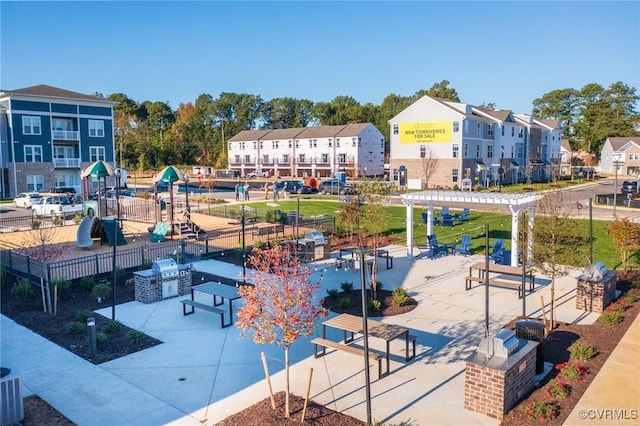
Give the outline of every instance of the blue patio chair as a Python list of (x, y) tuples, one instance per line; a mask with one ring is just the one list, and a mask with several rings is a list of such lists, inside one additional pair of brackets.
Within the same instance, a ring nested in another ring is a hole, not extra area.
[(454, 226), (453, 217), (450, 215), (443, 215), (441, 219), (442, 221), (442, 225), (445, 226)]
[(422, 212), (423, 223), (426, 224), (428, 223), (428, 213), (426, 212)]
[(496, 239), (493, 246), (491, 254), (489, 256), (490, 260), (494, 262), (495, 263), (501, 263), (503, 259), (504, 255), (504, 240), (502, 239)]
[[(459, 244), (461, 246), (456, 248), (454, 245), (453, 252), (454, 254), (458, 253), (464, 255), (466, 258), (466, 255), (471, 255), (471, 247), (472, 237), (469, 235), (463, 235), (461, 240)], [(458, 245), (457, 243), (456, 246)]]
[(428, 241), (428, 245), (430, 250), (430, 258), (432, 259), (437, 255), (441, 254), (445, 254), (446, 256), (446, 246), (438, 242), (436, 236), (434, 235), (428, 235), (427, 237)]
[(470, 209), (468, 208), (464, 208), (462, 212), (460, 214), (456, 214), (454, 215), (454, 219), (461, 222), (468, 220), (469, 212), (470, 214)]
[(450, 207), (444, 206), (441, 211), (441, 216), (448, 216), (450, 215), (449, 208)]

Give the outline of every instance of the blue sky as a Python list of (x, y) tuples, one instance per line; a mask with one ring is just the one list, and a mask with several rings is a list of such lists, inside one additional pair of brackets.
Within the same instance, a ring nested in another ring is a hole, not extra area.
[(173, 110), (207, 92), (215, 98), (223, 91), (259, 95), (266, 101), (280, 96), (327, 102), (340, 95), (353, 96), (358, 102), (379, 105), (388, 94), (409, 95), (447, 79), (465, 103), (495, 102), (498, 107), (521, 113), (530, 113), (532, 101), (553, 89), (581, 88), (590, 82), (608, 86), (618, 80), (640, 90), (640, 2), (215, 2), (211, 1), (191, 2), (24, 2), (0, 1), (0, 88), (9, 90), (44, 84), (84, 93), (124, 93), (136, 101), (168, 101)]

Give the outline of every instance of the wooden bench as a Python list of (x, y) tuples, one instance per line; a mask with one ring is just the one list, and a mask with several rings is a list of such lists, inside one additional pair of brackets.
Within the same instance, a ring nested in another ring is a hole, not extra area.
[[(326, 348), (331, 348), (339, 350), (364, 357), (364, 349), (343, 344), (322, 338), (314, 338), (311, 342), (314, 346), (314, 358), (318, 358), (326, 354)], [(388, 370), (383, 373), (382, 368), (382, 362), (383, 356), (377, 352), (373, 351), (370, 348), (368, 355), (370, 359), (378, 361), (378, 378), (380, 379), (389, 374)], [(318, 353), (318, 346), (322, 346), (322, 350)]]
[[(522, 298), (522, 283), (516, 281), (502, 280), (493, 278), (489, 278), (489, 285), (494, 286), (512, 288), (518, 290), (518, 298)], [(473, 282), (477, 282), (484, 285), (485, 279), (477, 277), (468, 276), (465, 277), (466, 283), (466, 290), (470, 290)], [(531, 287), (529, 290), (530, 291), (534, 290)]]
[[(196, 308), (201, 309), (215, 313), (220, 315), (221, 321), (221, 327), (223, 328), (227, 327), (231, 325), (231, 321), (226, 326), (224, 322), (224, 318), (225, 310), (218, 308), (189, 299), (185, 299), (180, 301), (183, 305), (183, 315), (189, 315), (194, 313)], [(186, 306), (188, 305), (191, 306), (191, 311), (187, 312)]]

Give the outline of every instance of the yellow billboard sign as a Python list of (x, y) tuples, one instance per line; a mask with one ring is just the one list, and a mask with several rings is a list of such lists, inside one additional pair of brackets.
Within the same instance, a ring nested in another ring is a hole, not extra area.
[(400, 124), (399, 127), (400, 143), (406, 144), (415, 143), (427, 143), (452, 142), (452, 127), (453, 123), (450, 121), (437, 121), (433, 122), (417, 122)]

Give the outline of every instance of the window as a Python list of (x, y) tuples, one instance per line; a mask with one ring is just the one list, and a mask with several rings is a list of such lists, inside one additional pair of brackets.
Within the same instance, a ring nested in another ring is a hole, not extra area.
[(313, 141), (311, 140), (309, 140), (309, 147), (312, 148), (313, 146)]
[(228, 148), (227, 146), (228, 151), (232, 151), (233, 149), (233, 145), (232, 143), (228, 143)]
[(257, 147), (257, 142), (255, 141), (253, 141), (253, 149), (255, 150)]
[(275, 149), (279, 148), (279, 141), (272, 141), (272, 148)]
[(458, 177), (459, 172), (457, 168), (453, 168), (455, 169), (452, 169), (452, 182), (457, 184), (459, 175)]
[(322, 153), (324, 154), (321, 154), (321, 162), (324, 163), (328, 163), (329, 161), (329, 156), (330, 155)]
[(332, 139), (328, 139), (328, 147), (332, 147)]
[(299, 163), (305, 163), (305, 154), (299, 154)]
[(251, 160), (251, 155), (245, 155), (244, 157), (245, 161), (244, 159), (245, 164), (253, 162)]
[(269, 155), (267, 154), (263, 154), (263, 163), (269, 163)]
[(476, 156), (474, 157), (479, 158), (480, 158), (481, 154), (481, 148), (480, 144), (477, 144), (476, 147)]
[(488, 145), (487, 148), (487, 157), (489, 158), (493, 158), (493, 149), (492, 145)]
[(511, 146), (511, 154), (510, 158), (514, 158), (514, 146)]
[(513, 125), (511, 128), (511, 136), (514, 137), (515, 135), (515, 128)]
[(494, 125), (492, 124), (488, 124), (488, 136), (493, 136), (494, 129)]
[(453, 121), (453, 132), (458, 132), (459, 130), (459, 121)]
[(41, 135), (41, 124), (40, 117), (30, 116), (23, 116), (22, 119), (23, 135)]
[(467, 134), (469, 133), (469, 121), (465, 120), (464, 123), (464, 133)]
[(352, 138), (352, 147), (356, 147), (356, 138)]
[(292, 140), (289, 140), (288, 143), (288, 148), (292, 148)]
[(340, 147), (340, 139), (338, 139), (340, 138), (336, 139), (336, 147)]
[(234, 156), (235, 160), (235, 163), (238, 164), (240, 163), (240, 155), (236, 155)]
[(358, 147), (361, 147), (361, 139), (362, 138), (358, 137)]
[(43, 176), (41, 175), (27, 175), (27, 190), (30, 191), (43, 191), (44, 187), (43, 180)]
[(283, 154), (282, 159), (283, 159), (283, 163), (288, 164), (289, 162), (289, 158), (290, 160), (289, 154)]
[(72, 120), (68, 119), (56, 118), (52, 118), (52, 128), (53, 130), (64, 131), (73, 131), (73, 124)]
[(453, 144), (452, 147), (452, 156), (453, 158), (457, 158), (459, 155), (459, 145), (457, 144)]
[(263, 149), (263, 143), (264, 142), (260, 141), (260, 149)]
[(317, 139), (313, 139), (312, 142), (312, 147), (315, 148), (317, 147)]
[(299, 140), (296, 140), (295, 143), (295, 148), (299, 148)]
[(42, 147), (35, 145), (24, 145), (24, 161), (28, 163), (38, 163), (43, 161), (42, 152)]
[(426, 158), (426, 145), (420, 145), (420, 158)]
[(521, 146), (518, 146), (518, 158), (522, 158), (523, 154), (523, 146), (519, 145)]
[(100, 160), (105, 161), (106, 157), (105, 156), (105, 147), (91, 146), (89, 148), (90, 162), (95, 162)]
[(522, 139), (524, 134), (524, 128), (519, 127), (521, 128), (519, 128), (518, 137)]
[(104, 137), (104, 121), (102, 120), (88, 120), (88, 124), (89, 134), (90, 137)]
[(245, 142), (241, 142), (241, 150), (245, 150)]
[(479, 136), (482, 132), (482, 123), (478, 122), (476, 128), (477, 126), (477, 133)]
[(468, 158), (468, 153), (469, 147), (468, 143), (465, 143), (463, 147), (463, 158)]
[(505, 127), (503, 124), (501, 127), (501, 135), (504, 136), (505, 128)]
[(338, 154), (339, 159), (339, 163), (342, 164), (346, 164), (347, 162), (346, 154), (344, 153), (340, 153), (342, 154)]
[(398, 124), (394, 124), (393, 127), (393, 133), (394, 135), (398, 135), (399, 133), (399, 126)]

